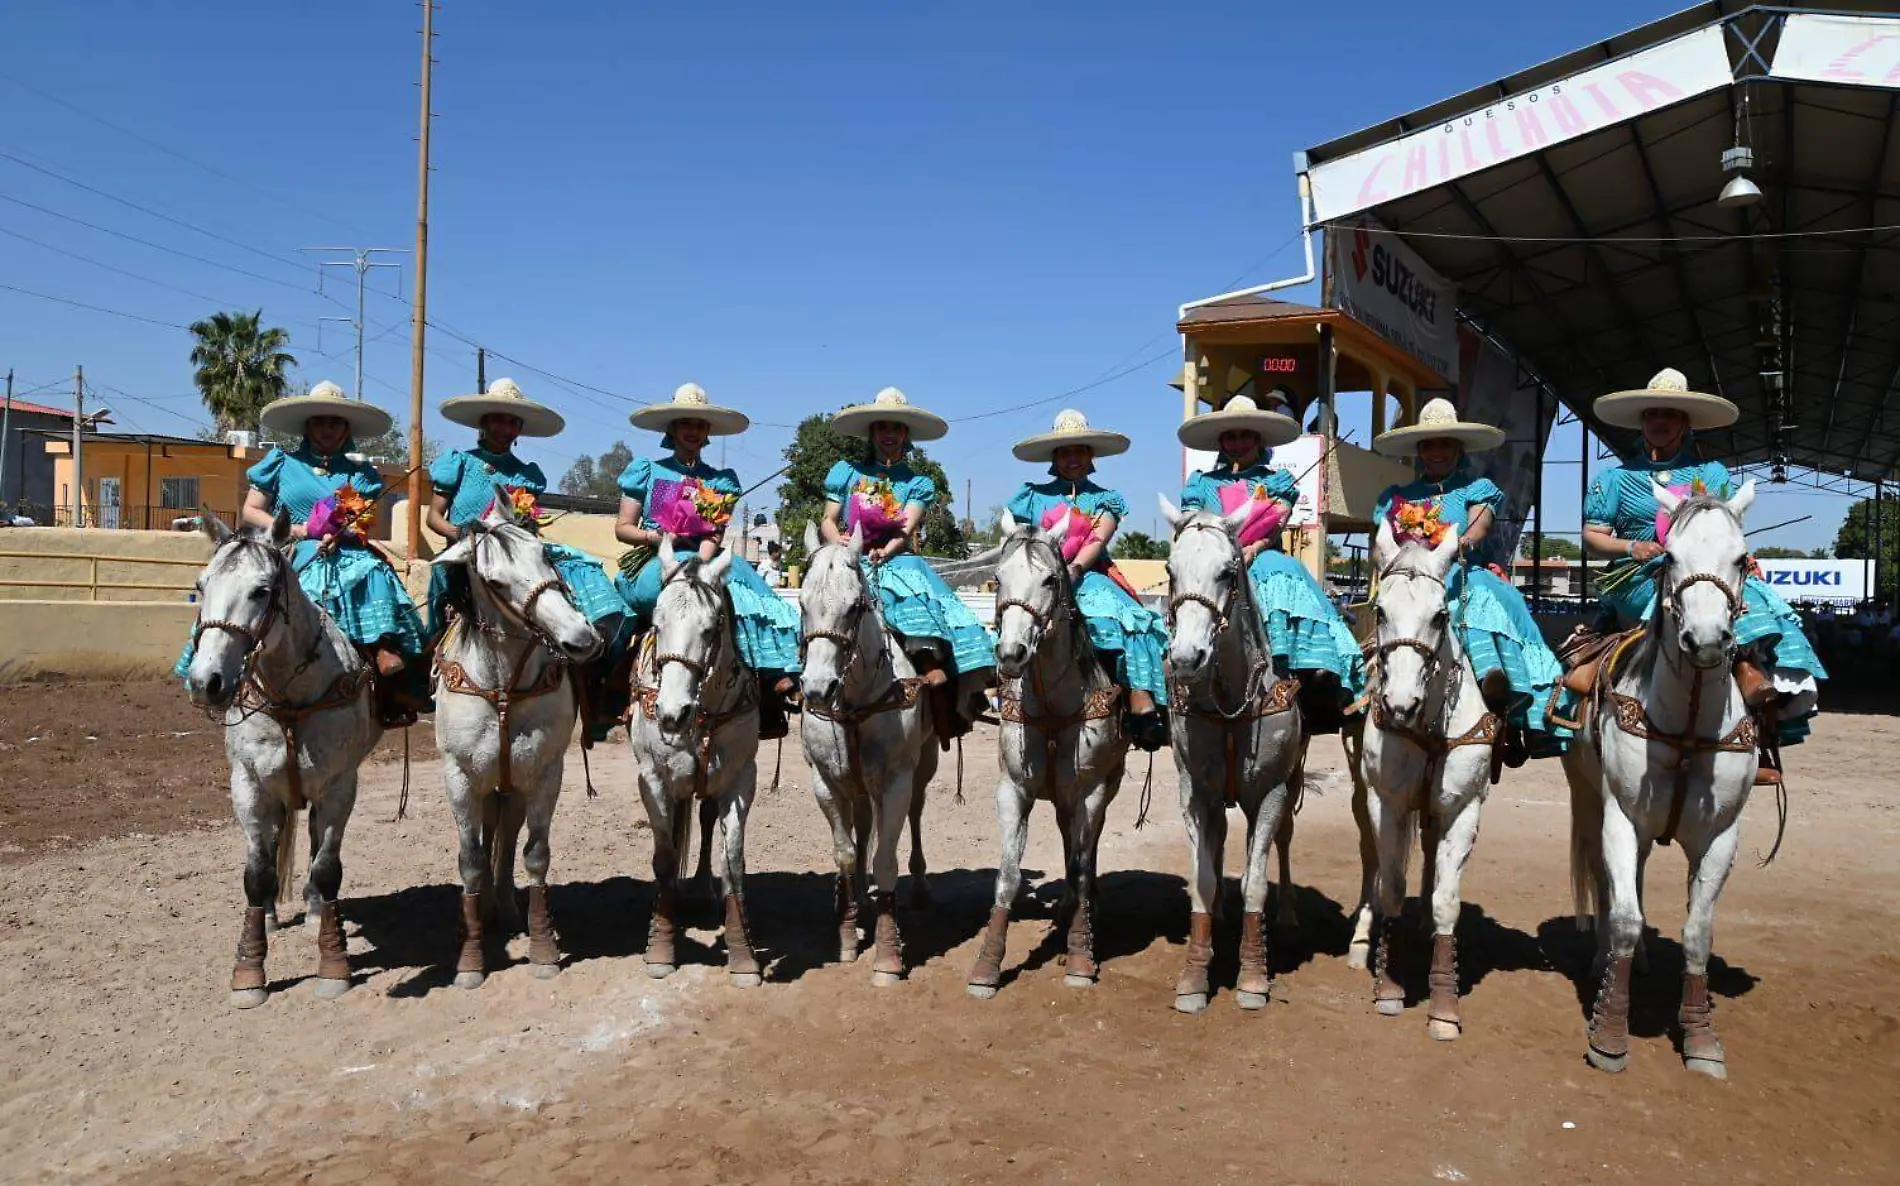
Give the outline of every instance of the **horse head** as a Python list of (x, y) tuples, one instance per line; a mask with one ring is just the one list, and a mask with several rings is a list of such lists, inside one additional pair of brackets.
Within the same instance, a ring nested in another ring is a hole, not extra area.
[(1193, 681), (1209, 671), (1220, 634), (1228, 627), (1237, 606), (1253, 613), (1244, 583), (1249, 580), (1238, 536), (1250, 509), (1244, 504), (1227, 517), (1213, 512), (1179, 510), (1163, 496), (1158, 496), (1162, 513), (1174, 531), (1167, 566), (1170, 582), (1168, 668), (1176, 680)]
[(1436, 547), (1410, 540), (1400, 543), (1388, 520), (1381, 523), (1372, 554), (1379, 581), (1374, 606), (1376, 655), (1381, 668), (1377, 695), (1382, 716), (1397, 726), (1416, 726), (1437, 680), (1453, 669), (1443, 661), (1458, 654), (1450, 627), (1448, 584), (1460, 550), (1456, 534), (1449, 531)]
[(732, 636), (726, 586), (733, 563), (732, 554), (723, 551), (710, 562), (693, 557), (680, 561), (675, 558), (672, 536), (664, 536), (659, 555), (663, 583), (654, 610), (655, 680), (658, 692), (653, 709), (662, 734), (671, 739), (682, 733), (699, 708), (703, 688), (707, 678), (737, 654)]
[(1697, 669), (1708, 670), (1731, 663), (1736, 646), (1735, 623), (1743, 611), (1743, 586), (1747, 554), (1742, 518), (1754, 499), (1755, 489), (1752, 479), (1728, 500), (1703, 494), (1681, 495), (1659, 485), (1655, 489), (1656, 500), (1669, 517), (1664, 565), (1658, 583), (1660, 617), (1673, 620), (1673, 634), (1667, 623), (1659, 633), (1664, 644), (1672, 641)]
[(194, 631), (194, 656), (186, 675), (186, 687), (195, 706), (221, 709), (233, 701), (243, 680), (246, 662), (271, 644), (287, 612), (293, 582), (280, 550), (292, 541), (289, 512), (280, 508), (269, 531), (247, 526), (234, 533), (216, 514), (207, 514), (201, 523), (204, 534), (214, 542), (214, 551), (197, 582), (198, 616)]
[(865, 541), (856, 525), (845, 543), (821, 545), (814, 525), (807, 523), (805, 542), (810, 568), (800, 593), (801, 643), (804, 652), (802, 687), (804, 699), (832, 709), (840, 707), (844, 688), (869, 632), (879, 628), (872, 594), (861, 567)]
[(1017, 521), (1005, 510), (1000, 521), (1004, 539), (995, 574), (996, 596), (997, 672), (1005, 678), (1020, 678), (1037, 654), (1051, 626), (1074, 612), (1074, 592), (1060, 551), (1070, 522), (1066, 516), (1048, 531)]
[(483, 518), (467, 524), (461, 538), (438, 556), (434, 563), (461, 566), (467, 571), (476, 606), (476, 620), (518, 626), (542, 640), (553, 651), (574, 662), (585, 662), (598, 654), (603, 645), (599, 635), (572, 602), (539, 537), (498, 510), (510, 504), (507, 490), (497, 483), (495, 502)]

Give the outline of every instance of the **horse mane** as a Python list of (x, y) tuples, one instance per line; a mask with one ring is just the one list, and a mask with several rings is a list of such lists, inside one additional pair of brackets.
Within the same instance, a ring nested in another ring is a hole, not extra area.
[(1095, 650), (1077, 601), (1077, 590), (1060, 553), (1040, 529), (1032, 528), (1011, 534), (1003, 542), (996, 566), (1000, 568), (1014, 552), (1026, 549), (1039, 550), (1056, 573), (1058, 602), (1069, 606), (1068, 627), (1071, 651), (1086, 681), (1091, 678), (1090, 672), (1099, 669)]

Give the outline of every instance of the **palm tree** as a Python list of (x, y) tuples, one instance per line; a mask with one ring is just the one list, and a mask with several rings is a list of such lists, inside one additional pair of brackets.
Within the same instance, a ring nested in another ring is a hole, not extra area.
[(233, 429), (256, 430), (262, 407), (289, 392), (287, 369), (296, 365), (296, 359), (285, 350), (290, 336), (282, 327), (261, 327), (261, 309), (250, 313), (217, 313), (188, 327), (196, 342), (189, 358), (195, 368), (194, 383), (220, 431)]

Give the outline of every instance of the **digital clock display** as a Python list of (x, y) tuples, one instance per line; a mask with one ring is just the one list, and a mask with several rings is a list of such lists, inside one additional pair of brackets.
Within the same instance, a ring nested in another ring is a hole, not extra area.
[(1297, 374), (1300, 368), (1298, 359), (1293, 356), (1267, 355), (1260, 358), (1260, 371), (1265, 374), (1280, 374), (1284, 375)]

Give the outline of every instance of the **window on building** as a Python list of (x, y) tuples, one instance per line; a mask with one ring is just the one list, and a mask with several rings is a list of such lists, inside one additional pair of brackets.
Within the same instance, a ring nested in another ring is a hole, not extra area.
[(199, 477), (166, 477), (161, 479), (160, 495), (161, 499), (160, 507), (164, 509), (196, 509), (200, 505), (199, 488)]

